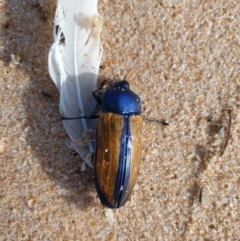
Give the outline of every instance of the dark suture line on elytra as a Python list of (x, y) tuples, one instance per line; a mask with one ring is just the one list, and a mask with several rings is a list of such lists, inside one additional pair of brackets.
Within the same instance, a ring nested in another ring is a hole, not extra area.
[(230, 138), (231, 138), (231, 133), (230, 135), (231, 131), (230, 133), (231, 129), (232, 115), (232, 113), (231, 108), (228, 112), (229, 116), (228, 129), (226, 141), (224, 145), (220, 154), (220, 158), (224, 153), (225, 151)]

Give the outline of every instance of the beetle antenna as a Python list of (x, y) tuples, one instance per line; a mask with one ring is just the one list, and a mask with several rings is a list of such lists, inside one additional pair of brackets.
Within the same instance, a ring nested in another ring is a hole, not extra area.
[(164, 126), (168, 126), (169, 124), (169, 123), (163, 120), (155, 120), (146, 118), (142, 119), (147, 122), (152, 122), (160, 124)]

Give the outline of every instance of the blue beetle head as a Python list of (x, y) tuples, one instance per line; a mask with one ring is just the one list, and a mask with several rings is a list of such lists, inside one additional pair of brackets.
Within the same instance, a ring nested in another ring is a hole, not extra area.
[(132, 91), (131, 91), (129, 87), (129, 83), (125, 80), (115, 82), (112, 87), (107, 90), (104, 94), (103, 98), (102, 109), (103, 112), (110, 112), (122, 115), (134, 115), (141, 114), (141, 108), (140, 99), (138, 95)]
[(128, 88), (128, 90), (130, 86), (129, 85), (128, 81), (124, 80), (120, 81), (118, 81), (113, 84), (113, 87), (121, 87)]

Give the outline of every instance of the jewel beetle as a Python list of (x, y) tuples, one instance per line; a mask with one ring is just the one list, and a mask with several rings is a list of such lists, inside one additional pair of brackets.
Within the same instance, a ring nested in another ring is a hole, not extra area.
[(124, 205), (128, 199), (131, 193), (136, 180), (141, 160), (142, 138), (142, 131), (143, 119), (141, 115), (141, 105), (139, 96), (137, 94), (130, 90), (129, 84), (125, 79), (116, 82), (104, 93), (102, 101), (102, 112), (98, 120), (97, 129), (97, 137), (96, 150), (94, 160), (94, 177), (96, 189), (101, 202), (105, 206), (112, 209), (118, 208)]

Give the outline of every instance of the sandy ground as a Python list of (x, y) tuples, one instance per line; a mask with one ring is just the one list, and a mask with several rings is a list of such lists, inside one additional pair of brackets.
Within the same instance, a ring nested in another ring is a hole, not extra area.
[[(144, 117), (167, 121), (169, 126), (164, 126), (154, 123), (143, 123), (143, 139), (142, 162), (136, 185), (130, 199), (125, 206), (117, 210), (110, 210), (103, 207), (98, 199), (94, 185), (92, 168), (82, 166), (82, 161), (64, 144), (68, 138), (61, 122), (58, 106), (59, 94), (48, 73), (47, 64), (48, 51), (53, 40), (52, 35), (53, 20), (56, 4), (56, 0), (0, 0), (0, 107), (0, 240), (154, 240), (175, 241), (200, 240), (209, 241), (215, 240), (234, 241), (240, 240), (240, 140), (240, 115), (239, 111), (240, 75), (240, 2), (236, 0), (226, 1), (175, 0), (171, 1), (162, 0), (111, 0), (99, 0), (99, 11), (104, 20), (102, 39), (104, 51), (101, 65), (100, 74), (112, 78), (122, 78), (127, 75), (132, 88), (141, 97)], [(199, 202), (200, 189), (202, 192), (201, 202)]]

